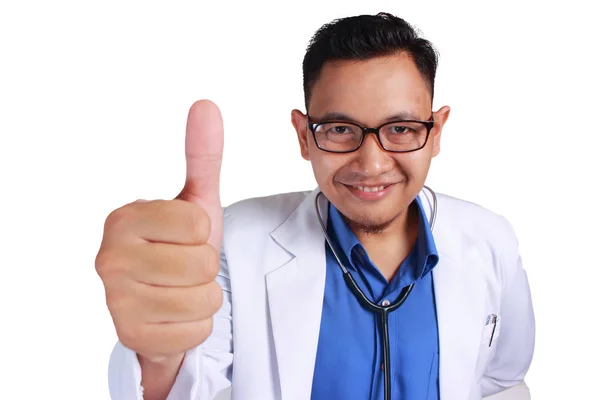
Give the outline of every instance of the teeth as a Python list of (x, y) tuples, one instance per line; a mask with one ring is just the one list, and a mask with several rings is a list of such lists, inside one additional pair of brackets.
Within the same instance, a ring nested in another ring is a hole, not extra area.
[(376, 192), (384, 189), (384, 186), (373, 187), (361, 186), (354, 186), (357, 188), (362, 191), (367, 192)]

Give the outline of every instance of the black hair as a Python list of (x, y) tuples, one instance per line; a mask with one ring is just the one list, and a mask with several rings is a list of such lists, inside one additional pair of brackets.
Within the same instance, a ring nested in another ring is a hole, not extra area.
[(376, 15), (364, 15), (348, 17), (335, 20), (322, 26), (313, 36), (308, 46), (303, 62), (303, 80), (305, 104), (307, 111), (312, 87), (318, 78), (323, 65), (328, 61), (345, 60), (362, 60), (389, 55), (400, 52), (407, 52), (412, 58), (429, 88), (433, 100), (434, 83), (438, 60), (437, 51), (429, 41), (419, 36), (415, 28), (403, 19), (388, 13), (383, 12)]

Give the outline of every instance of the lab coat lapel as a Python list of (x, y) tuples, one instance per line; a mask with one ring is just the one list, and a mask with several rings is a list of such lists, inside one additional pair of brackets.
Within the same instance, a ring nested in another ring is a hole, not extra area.
[(439, 337), (439, 377), (440, 397), (445, 400), (464, 400), (468, 398), (471, 386), (481, 340), (481, 317), (483, 310), (484, 299), (480, 292), (481, 280), (477, 281), (466, 273), (456, 261), (439, 252), (440, 261), (433, 271), (434, 287), (436, 302)]
[[(464, 400), (469, 398), (481, 340), (482, 317), (485, 303), (485, 288), (472, 269), (467, 267), (476, 261), (477, 257), (472, 249), (465, 249), (465, 245), (454, 232), (451, 217), (456, 210), (451, 209), (441, 196), (438, 196), (438, 211), (433, 233), (440, 260), (433, 270), (433, 276), (439, 335), (439, 379), (440, 397), (444, 400)], [(430, 219), (432, 206), (431, 196), (423, 190), (421, 199), (426, 213)]]
[[(274, 241), (267, 258), (269, 271), (266, 276), (268, 302), (280, 382), (281, 393), (283, 400), (308, 400), (311, 394), (313, 374), (319, 335), (326, 271), (325, 242), (318, 223), (314, 209), (314, 201), (317, 191), (313, 191), (302, 203), (288, 219), (270, 234)], [(327, 220), (327, 200), (321, 196), (321, 209), (323, 220)]]

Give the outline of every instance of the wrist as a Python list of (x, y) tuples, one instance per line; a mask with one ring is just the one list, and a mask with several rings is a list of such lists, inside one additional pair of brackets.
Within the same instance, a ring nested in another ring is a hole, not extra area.
[(181, 354), (165, 356), (156, 356), (148, 357), (137, 353), (138, 360), (141, 364), (142, 368), (147, 367), (158, 370), (168, 370), (179, 369), (185, 357), (185, 353), (181, 353)]
[(167, 398), (175, 382), (181, 366), (186, 355), (183, 353), (179, 355), (159, 357), (148, 357), (137, 354), (139, 360), (142, 372), (142, 376), (141, 385), (143, 389), (144, 396), (144, 400), (163, 400)]

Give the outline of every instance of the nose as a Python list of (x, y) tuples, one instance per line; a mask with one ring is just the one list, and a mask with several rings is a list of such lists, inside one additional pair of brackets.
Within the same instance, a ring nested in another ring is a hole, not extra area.
[(357, 151), (357, 161), (359, 164), (360, 171), (366, 176), (377, 176), (390, 169), (393, 162), (392, 158), (389, 155), (381, 146), (375, 134), (373, 133), (368, 133), (365, 137), (360, 147)]

